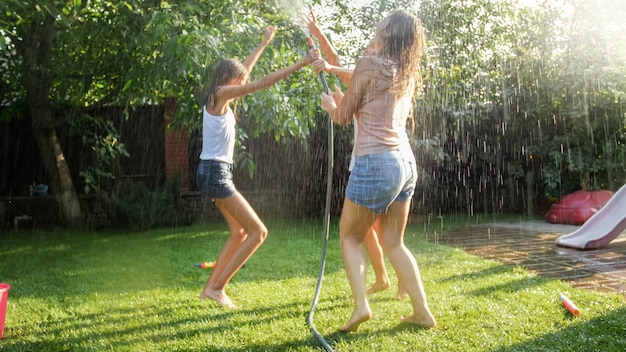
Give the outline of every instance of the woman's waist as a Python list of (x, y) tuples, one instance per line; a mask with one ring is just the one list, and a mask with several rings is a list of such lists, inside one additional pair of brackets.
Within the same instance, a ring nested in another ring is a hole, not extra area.
[(354, 148), (354, 156), (359, 157), (390, 152), (412, 153), (409, 142), (400, 140), (396, 141), (389, 141), (386, 143), (369, 143), (359, 140), (360, 143), (357, 143)]

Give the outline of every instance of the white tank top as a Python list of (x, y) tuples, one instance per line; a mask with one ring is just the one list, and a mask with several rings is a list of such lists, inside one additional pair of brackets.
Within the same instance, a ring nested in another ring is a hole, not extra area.
[(233, 163), (236, 127), (236, 120), (233, 111), (229, 108), (225, 115), (221, 116), (213, 116), (206, 111), (206, 106), (203, 107), (202, 151), (200, 155), (200, 160), (215, 160), (231, 164)]

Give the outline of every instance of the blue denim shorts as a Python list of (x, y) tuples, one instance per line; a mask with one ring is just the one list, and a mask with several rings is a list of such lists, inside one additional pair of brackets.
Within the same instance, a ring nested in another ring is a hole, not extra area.
[(395, 150), (387, 152), (355, 157), (354, 167), (350, 174), (346, 191), (346, 197), (353, 202), (367, 208), (378, 215), (386, 213), (390, 205), (395, 201), (403, 202), (409, 200), (413, 195), (416, 185), (417, 173), (414, 155)]
[(218, 198), (226, 198), (231, 196), (236, 193), (236, 189), (232, 180), (232, 164), (222, 162), (214, 160), (200, 160), (197, 171), (196, 179), (196, 183), (201, 195), (202, 200), (206, 200)]

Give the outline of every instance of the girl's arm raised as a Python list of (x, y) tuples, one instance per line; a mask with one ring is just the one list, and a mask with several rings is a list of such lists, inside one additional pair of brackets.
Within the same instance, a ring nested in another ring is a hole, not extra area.
[(349, 85), (351, 81), (353, 74), (353, 69), (341, 67), (333, 66), (328, 71), (329, 73), (337, 75), (345, 84)]
[(329, 63), (323, 59), (317, 59), (312, 65), (313, 69), (318, 73), (323, 71), (326, 72), (337, 75), (346, 85), (349, 85), (352, 78), (353, 73), (353, 69), (347, 68), (340, 66), (336, 66)]
[(303, 15), (302, 20), (309, 30), (311, 34), (317, 38), (320, 45), (321, 50), (324, 54), (331, 65), (342, 67), (339, 56), (337, 52), (330, 42), (326, 35), (323, 33), (316, 20), (316, 17), (311, 9), (309, 16)]
[(276, 29), (273, 25), (266, 28), (264, 34), (264, 38), (263, 42), (256, 47), (243, 63), (243, 64), (247, 69), (249, 73), (250, 73), (262, 53), (267, 46), (273, 39), (275, 34)]
[(273, 72), (255, 81), (240, 85), (236, 85), (224, 86), (219, 89), (216, 94), (218, 95), (220, 100), (227, 100), (237, 98), (271, 86), (319, 58), (319, 51), (316, 49), (311, 49), (306, 58), (296, 63)]

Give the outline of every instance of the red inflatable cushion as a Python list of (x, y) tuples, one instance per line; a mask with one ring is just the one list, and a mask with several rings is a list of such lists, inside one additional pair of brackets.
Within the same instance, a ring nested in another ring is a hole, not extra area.
[(552, 205), (545, 217), (548, 222), (558, 224), (566, 224), (581, 225), (585, 222), (606, 204), (612, 196), (613, 192), (605, 190), (593, 191), (580, 190), (564, 196), (558, 203)]

